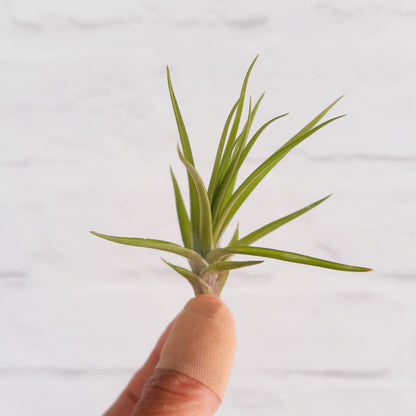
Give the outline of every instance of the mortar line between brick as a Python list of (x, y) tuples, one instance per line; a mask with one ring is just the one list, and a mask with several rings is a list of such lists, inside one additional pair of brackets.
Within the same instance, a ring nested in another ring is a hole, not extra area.
[[(28, 367), (0, 367), (0, 377), (20, 376), (24, 377), (31, 376), (48, 376), (67, 377), (102, 376), (127, 375), (133, 375), (138, 369), (134, 367), (66, 367), (46, 366)], [(279, 370), (273, 371), (276, 378), (283, 379), (302, 378), (328, 380), (338, 380), (340, 381), (357, 380), (375, 381), (393, 378), (389, 369), (383, 369), (363, 371), (355, 370), (299, 370)], [(265, 373), (270, 373), (270, 370), (264, 370)], [(260, 369), (259, 373), (263, 373)]]

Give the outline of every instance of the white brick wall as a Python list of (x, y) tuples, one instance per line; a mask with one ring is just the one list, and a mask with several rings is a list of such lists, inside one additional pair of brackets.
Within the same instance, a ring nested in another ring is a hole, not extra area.
[(330, 115), (348, 113), (348, 117), (332, 124), (296, 149), (274, 170), (238, 216), (243, 233), (333, 192), (328, 202), (264, 240), (265, 245), (375, 268), (371, 274), (349, 274), (268, 260), (259, 267), (233, 273), (223, 294), (238, 322), (239, 345), (229, 390), (219, 415), (361, 416), (414, 415), (416, 411), (416, 280), (415, 268), (416, 152), (414, 133), (416, 50), (416, 2), (409, 0), (350, 0), (346, 2), (324, 0), (274, 1), (90, 1), (1, 0), (0, 13), (0, 415), (90, 415), (102, 412), (145, 358), (160, 332), (193, 293), (187, 283), (160, 263), (160, 253), (107, 243), (88, 234), (89, 229), (116, 234), (179, 240), (168, 168), (172, 164), (183, 184), (184, 173), (176, 154), (177, 133), (166, 87), (165, 64), (169, 65), (200, 170), (207, 174), (225, 116), (238, 93), (244, 72), (255, 54), (260, 53), (248, 90), (255, 96), (266, 90), (257, 125), (286, 110), (292, 114), (269, 129), (247, 163), (251, 168), (338, 96), (347, 93)]

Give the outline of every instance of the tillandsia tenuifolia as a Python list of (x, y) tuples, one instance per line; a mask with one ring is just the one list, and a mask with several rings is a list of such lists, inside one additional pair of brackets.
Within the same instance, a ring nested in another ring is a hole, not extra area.
[(320, 123), (321, 120), (342, 97), (332, 103), (256, 168), (240, 185), (236, 186), (238, 173), (253, 146), (263, 131), (273, 122), (287, 115), (287, 113), (276, 116), (264, 124), (250, 137), (250, 130), (264, 92), (253, 106), (250, 97), (247, 120), (241, 124), (243, 107), (245, 102), (247, 84), (253, 66), (257, 59), (256, 57), (246, 73), (238, 100), (234, 104), (226, 120), (219, 143), (208, 188), (204, 183), (196, 168), (188, 136), (172, 85), (169, 69), (167, 67), (167, 78), (170, 96), (178, 129), (181, 144), (178, 148), (179, 157), (187, 171), (190, 204), (189, 215), (176, 179), (171, 168), (171, 173), (180, 230), (183, 242), (183, 246), (171, 242), (144, 238), (118, 237), (92, 232), (96, 236), (118, 243), (155, 249), (175, 253), (188, 259), (191, 270), (163, 261), (187, 279), (193, 287), (195, 294), (211, 294), (219, 296), (228, 276), (230, 270), (258, 264), (263, 261), (230, 261), (235, 254), (257, 256), (345, 271), (363, 272), (371, 269), (332, 262), (296, 253), (268, 248), (252, 246), (256, 241), (325, 201), (330, 195), (241, 237), (237, 226), (229, 243), (221, 247), (221, 239), (235, 215), (250, 194), (266, 175), (295, 147), (321, 128), (342, 116), (335, 117)]

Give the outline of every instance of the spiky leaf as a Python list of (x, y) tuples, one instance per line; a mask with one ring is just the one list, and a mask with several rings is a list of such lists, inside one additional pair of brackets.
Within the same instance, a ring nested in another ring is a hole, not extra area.
[[(344, 264), (329, 261), (296, 253), (285, 251), (268, 248), (245, 246), (234, 246), (215, 250), (215, 255), (222, 257), (222, 255), (235, 254), (243, 254), (263, 257), (267, 257), (279, 260), (310, 265), (320, 267), (338, 270), (356, 272), (365, 272), (373, 270), (365, 267), (352, 266)], [(212, 251), (211, 255), (213, 255)]]

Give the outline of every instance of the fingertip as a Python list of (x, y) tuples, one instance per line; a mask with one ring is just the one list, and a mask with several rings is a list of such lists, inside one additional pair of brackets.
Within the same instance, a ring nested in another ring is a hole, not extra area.
[(172, 370), (190, 377), (204, 384), (222, 400), (226, 389), (231, 372), (236, 346), (236, 330), (234, 317), (226, 304), (218, 297), (211, 295), (199, 295), (188, 302), (183, 310), (178, 316), (162, 349), (161, 356), (156, 368)]

